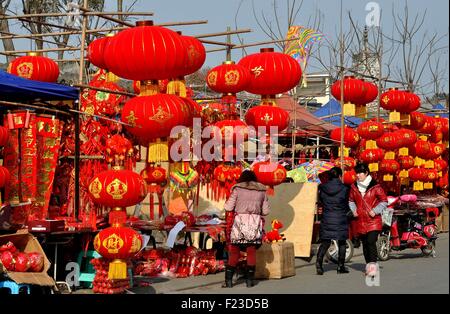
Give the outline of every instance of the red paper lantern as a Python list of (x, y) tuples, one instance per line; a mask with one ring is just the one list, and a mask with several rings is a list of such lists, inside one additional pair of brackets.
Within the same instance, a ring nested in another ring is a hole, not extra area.
[(189, 110), (190, 114), (190, 118), (187, 124), (187, 126), (191, 127), (193, 124), (193, 118), (199, 118), (201, 115), (202, 108), (197, 102), (190, 98), (186, 97), (180, 97), (184, 102), (187, 106)]
[(238, 64), (249, 70), (251, 74), (251, 79), (245, 90), (253, 94), (268, 95), (276, 95), (290, 90), (298, 84), (302, 75), (302, 71), (298, 62), (289, 55), (273, 51), (273, 48), (262, 48), (259, 53), (249, 55), (241, 59)]
[(279, 164), (266, 161), (267, 162), (259, 162), (253, 165), (252, 170), (254, 171), (259, 183), (272, 187), (282, 183), (286, 179), (287, 173), (284, 167)]
[[(358, 144), (360, 140), (359, 134), (353, 129), (349, 127), (345, 126), (344, 129), (344, 145), (348, 147), (356, 147)], [(331, 139), (335, 140), (340, 142), (341, 138), (341, 128), (337, 128), (333, 130), (332, 130), (330, 134)]]
[[(372, 102), (377, 98), (378, 94), (378, 87), (374, 84), (373, 83), (362, 80), (365, 90), (364, 96), (360, 99), (357, 99), (356, 105), (365, 105)], [(340, 96), (340, 92), (339, 90), (339, 94)]]
[(427, 141), (421, 140), (417, 140), (413, 147), (414, 154), (418, 157), (422, 158), (427, 159), (428, 157), (431, 153), (431, 149), (432, 149), (431, 145), (432, 144)]
[(444, 151), (444, 149), (443, 145), (440, 144), (430, 143), (430, 150), (428, 154), (426, 155), (426, 159), (430, 159), (432, 160), (436, 159), (442, 155)]
[(224, 61), (223, 64), (215, 67), (210, 70), (207, 75), (206, 80), (207, 85), (213, 90), (225, 94), (235, 94), (242, 91), (246, 88), (250, 81), (250, 73), (249, 69), (242, 66), (231, 61)]
[(384, 133), (381, 137), (376, 140), (377, 146), (383, 149), (390, 151), (392, 151), (400, 147), (402, 147), (402, 142), (400, 137), (398, 133), (392, 132), (386, 132), (388, 133)]
[(446, 160), (442, 159), (436, 159), (435, 161), (434, 159), (434, 164), (435, 168), (438, 172), (445, 171), (448, 167), (448, 162)]
[(421, 100), (419, 96), (413, 93), (409, 93), (409, 99), (407, 112), (411, 113), (412, 112), (420, 108), (421, 102)]
[(399, 135), (403, 148), (404, 147), (408, 147), (414, 144), (417, 140), (417, 136), (415, 132), (411, 130), (407, 129), (401, 129), (395, 132)]
[(416, 167), (409, 170), (409, 178), (413, 181), (425, 181), (428, 177), (427, 172), (426, 174), (426, 169)]
[(7, 168), (0, 166), (0, 188), (2, 188), (6, 186), (6, 184), (8, 184), (10, 180), (10, 174)]
[(124, 78), (132, 80), (154, 80), (178, 77), (181, 73), (180, 69), (183, 71), (188, 60), (187, 52), (184, 40), (175, 32), (164, 27), (154, 26), (151, 21), (141, 21), (136, 23), (136, 27), (125, 29), (109, 39), (104, 52), (104, 58), (108, 69), (117, 75)]
[(163, 186), (166, 185), (167, 181), (167, 174), (166, 170), (162, 167), (158, 166), (150, 166), (150, 165), (143, 169), (140, 174), (142, 178), (143, 178), (148, 185), (154, 184)]
[(104, 56), (106, 45), (107, 47), (108, 40), (112, 37), (110, 36), (106, 36), (104, 37), (98, 38), (94, 40), (89, 44), (87, 53), (87, 57), (88, 59), (91, 63), (99, 68), (103, 69), (107, 69), (107, 67)]
[(168, 137), (173, 127), (180, 125), (185, 125), (188, 123), (189, 109), (185, 103), (181, 98), (174, 95), (160, 94), (149, 96), (141, 96), (130, 99), (125, 105), (122, 110), (122, 121), (132, 125), (134, 127), (126, 126), (130, 133), (137, 137), (138, 141), (143, 144), (147, 144), (151, 141), (160, 138)]
[(358, 134), (363, 138), (369, 140), (374, 140), (380, 137), (384, 132), (384, 128), (383, 124), (375, 121), (367, 121), (360, 124), (357, 129)]
[(411, 156), (399, 156), (398, 159), (399, 164), (401, 169), (405, 169), (407, 170), (413, 167), (414, 167), (414, 158)]
[(419, 131), (419, 132), (428, 134), (432, 134), (436, 129), (436, 123), (435, 118), (427, 116), (424, 116), (425, 123)]
[(426, 177), (424, 181), (427, 182), (433, 182), (438, 180), (439, 178), (438, 173), (436, 169), (425, 169)]
[(214, 171), (214, 175), (215, 179), (222, 183), (233, 182), (235, 182), (240, 176), (242, 172), (242, 171), (241, 167), (237, 166), (230, 166), (225, 164), (221, 164), (215, 168)]
[(385, 172), (383, 173), (393, 174), (397, 173), (400, 169), (400, 165), (396, 160), (384, 159), (383, 159), (380, 164), (380, 171)]
[(256, 131), (258, 132), (260, 127), (262, 127), (265, 134), (269, 134), (271, 126), (275, 126), (278, 128), (277, 132), (280, 132), (287, 128), (289, 124), (289, 113), (285, 110), (278, 107), (261, 105), (250, 108), (247, 112), (245, 118), (246, 123), (251, 126), (255, 127)]
[(394, 111), (403, 112), (407, 112), (409, 107), (409, 103), (410, 97), (409, 93), (399, 90), (395, 88), (391, 88), (380, 96), (381, 101), (380, 103), (381, 107), (387, 110)]
[(91, 181), (89, 185), (89, 193), (93, 202), (99, 205), (112, 208), (121, 207), (126, 207), (134, 205), (143, 201), (147, 193), (145, 183), (142, 177), (138, 174), (129, 170), (106, 170), (96, 175)]
[(353, 170), (345, 171), (344, 170), (343, 179), (343, 183), (347, 185), (350, 185), (356, 182), (357, 177), (356, 176), (356, 172), (352, 169)]
[(37, 55), (36, 53), (31, 53), (27, 56), (18, 57), (9, 64), (7, 72), (12, 74), (24, 78), (32, 80), (55, 83), (57, 81), (59, 74), (59, 68), (56, 62), (49, 58)]
[(436, 183), (436, 186), (440, 188), (448, 188), (448, 181), (449, 183), (448, 173), (445, 173), (441, 178), (440, 177)]
[(360, 155), (360, 159), (365, 163), (375, 163), (381, 161), (383, 158), (383, 150), (378, 148), (379, 149), (367, 149), (363, 151)]
[[(356, 160), (354, 158), (350, 157), (344, 157), (344, 162), (343, 160), (344, 165), (344, 169), (350, 169), (355, 167), (356, 165)], [(341, 159), (339, 158), (335, 160), (335, 164), (337, 167), (341, 167)]]
[(191, 36), (181, 35), (180, 36), (184, 43), (185, 47), (187, 51), (187, 61), (180, 75), (185, 76), (194, 73), (200, 69), (204, 63), (206, 58), (206, 52), (204, 47), (202, 43), (196, 38)]
[(8, 129), (2, 126), (0, 126), (0, 147), (2, 147), (6, 145), (9, 135)]
[(436, 129), (436, 130), (432, 132), (430, 137), (430, 141), (434, 143), (438, 143), (442, 141), (444, 136), (443, 135), (442, 129)]
[(94, 248), (102, 257), (113, 260), (118, 259), (126, 259), (134, 256), (141, 249), (143, 242), (142, 236), (136, 231), (130, 228), (122, 227), (109, 227), (102, 230), (94, 237)]
[[(352, 76), (344, 76), (344, 102), (347, 103), (359, 104), (363, 104), (365, 100), (366, 90), (366, 85), (364, 81), (357, 79)], [(333, 97), (340, 101), (341, 99), (341, 80), (337, 80), (331, 87), (331, 93)]]
[(425, 115), (419, 112), (418, 112), (415, 111), (410, 113), (410, 125), (408, 126), (407, 127), (414, 130), (418, 130), (422, 128), (425, 123)]
[(222, 140), (231, 142), (231, 139), (235, 145), (238, 138), (245, 142), (248, 136), (248, 127), (246, 123), (240, 120), (223, 120), (213, 124), (220, 129)]

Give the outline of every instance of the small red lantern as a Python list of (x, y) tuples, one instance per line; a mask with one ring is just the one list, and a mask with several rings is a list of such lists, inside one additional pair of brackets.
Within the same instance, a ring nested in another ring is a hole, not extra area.
[(420, 130), (423, 126), (425, 123), (425, 115), (419, 112), (418, 112), (415, 111), (410, 113), (410, 125), (408, 126), (407, 127), (414, 130)]
[(162, 167), (158, 166), (150, 166), (150, 165), (143, 169), (140, 173), (142, 177), (148, 185), (154, 185), (165, 186), (167, 183), (167, 174), (166, 170)]
[(10, 179), (10, 174), (7, 168), (0, 166), (0, 188), (3, 188), (9, 183)]
[(134, 205), (143, 201), (147, 193), (144, 181), (140, 175), (130, 170), (107, 170), (96, 175), (91, 181), (89, 185), (89, 192), (93, 202), (99, 205), (112, 208), (119, 207), (126, 207)]
[[(360, 140), (359, 134), (353, 129), (349, 127), (345, 126), (344, 129), (344, 145), (348, 147), (356, 147), (358, 144)], [(330, 135), (331, 139), (335, 140), (340, 142), (341, 138), (341, 128), (337, 128), (333, 130), (332, 130)]]
[(8, 129), (3, 126), (0, 126), (0, 147), (2, 147), (6, 145), (9, 135)]
[(435, 118), (427, 116), (424, 116), (425, 123), (419, 131), (419, 132), (428, 134), (432, 134), (436, 129), (436, 123)]
[(383, 159), (380, 164), (380, 171), (390, 174), (396, 174), (400, 169), (400, 165), (396, 160), (384, 159)]
[(381, 161), (383, 158), (383, 150), (381, 149), (365, 149), (360, 155), (360, 159), (365, 163), (373, 163)]
[(432, 147), (430, 142), (422, 140), (418, 140), (414, 145), (414, 149), (413, 150), (415, 155), (418, 157), (425, 159), (427, 159), (431, 152)]
[(409, 178), (414, 181), (424, 181), (426, 180), (428, 176), (427, 177), (426, 169), (416, 167), (409, 170)]
[(343, 183), (347, 185), (350, 185), (356, 182), (357, 177), (356, 176), (356, 172), (352, 169), (353, 170), (345, 171), (344, 170), (343, 179)]
[(433, 182), (439, 179), (437, 170), (435, 169), (426, 169), (426, 176), (427, 176), (425, 180), (423, 181), (428, 182)]
[(375, 121), (367, 121), (360, 124), (357, 129), (358, 134), (363, 138), (369, 140), (374, 140), (378, 138), (383, 135), (384, 131), (384, 127), (383, 124)]
[(222, 137), (222, 141), (231, 143), (232, 140), (236, 145), (238, 139), (242, 141), (246, 140), (248, 136), (248, 127), (246, 123), (240, 120), (223, 120), (214, 124), (218, 129), (219, 127)]
[[(408, 110), (409, 102), (410, 96), (409, 98), (409, 93), (399, 90), (395, 88), (391, 88), (380, 96), (381, 101), (380, 106), (386, 110), (392, 111), (405, 112)], [(392, 121), (392, 112), (389, 120)]]
[[(356, 112), (356, 105), (361, 107), (361, 106), (366, 104), (366, 101), (373, 97), (372, 92), (373, 94), (372, 88), (369, 94), (366, 99), (366, 94), (368, 86), (364, 81), (357, 79), (352, 76), (344, 76), (344, 86), (343, 90), (344, 102), (344, 106), (343, 110), (345, 115), (350, 116), (355, 116)], [(337, 80), (331, 87), (331, 93), (337, 100), (341, 101), (341, 80)]]
[(434, 143), (438, 143), (442, 141), (444, 137), (442, 130), (443, 129), (436, 129), (436, 130), (432, 132), (430, 137), (430, 141)]
[[(351, 169), (355, 167), (356, 166), (356, 162), (354, 158), (350, 157), (344, 157), (344, 169)], [(335, 164), (337, 167), (341, 167), (341, 159), (339, 158), (335, 160)]]
[(238, 64), (249, 70), (251, 74), (251, 79), (245, 90), (251, 93), (263, 95), (263, 99), (266, 96), (279, 94), (290, 90), (298, 84), (302, 75), (302, 71), (298, 62), (289, 55), (277, 52), (274, 52), (273, 48), (262, 48), (259, 53), (249, 55), (241, 59)]
[(270, 127), (273, 126), (278, 128), (276, 131), (277, 133), (282, 131), (288, 127), (289, 123), (289, 113), (285, 110), (278, 107), (272, 106), (261, 105), (250, 108), (247, 112), (245, 118), (246, 123), (251, 126), (255, 127), (256, 131), (259, 132), (260, 126), (265, 134), (270, 134)]
[(94, 248), (102, 257), (113, 260), (109, 263), (108, 279), (123, 279), (127, 277), (127, 268), (125, 259), (133, 257), (138, 252), (142, 249), (143, 241), (142, 236), (136, 231), (130, 228), (113, 226), (102, 230), (94, 237)]
[(444, 149), (443, 145), (440, 144), (430, 143), (430, 150), (428, 154), (426, 155), (426, 159), (430, 159), (432, 160), (436, 159), (442, 155), (444, 151)]
[(402, 146), (402, 142), (398, 133), (392, 132), (386, 132), (388, 133), (384, 133), (381, 137), (376, 140), (377, 145), (381, 148), (389, 151), (393, 151), (398, 148)]
[(213, 90), (225, 94), (235, 94), (245, 89), (250, 81), (250, 73), (249, 69), (238, 64), (236, 64), (232, 61), (225, 61), (222, 65), (212, 68), (208, 73), (206, 78), (206, 82), (209, 87)]
[(38, 55), (38, 53), (29, 53), (29, 55), (16, 58), (9, 64), (8, 69), (8, 73), (24, 78), (32, 80), (47, 82), (53, 83), (57, 81), (59, 74), (59, 68), (56, 62), (49, 58)]
[(284, 167), (277, 163), (273, 163), (268, 161), (264, 162), (259, 162), (252, 166), (252, 170), (254, 171), (259, 183), (272, 187), (276, 185), (281, 184), (286, 179), (287, 173)]
[(446, 160), (440, 159), (436, 159), (435, 161), (434, 159), (434, 164), (435, 168), (438, 172), (445, 171), (448, 167), (448, 162)]
[(138, 141), (143, 144), (147, 144), (151, 141), (160, 138), (168, 137), (173, 127), (180, 125), (185, 125), (188, 123), (187, 118), (190, 114), (189, 109), (183, 100), (179, 97), (174, 95), (160, 94), (155, 95), (134, 97), (127, 102), (122, 110), (122, 121), (132, 125), (127, 127), (131, 134), (137, 137)]
[(409, 156), (400, 156), (398, 157), (398, 161), (400, 165), (400, 168), (403, 169), (407, 170), (413, 167), (414, 167), (414, 159), (413, 157), (408, 155)]

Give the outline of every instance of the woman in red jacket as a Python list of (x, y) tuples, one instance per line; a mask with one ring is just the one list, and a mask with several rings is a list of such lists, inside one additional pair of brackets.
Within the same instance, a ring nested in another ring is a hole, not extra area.
[(366, 274), (373, 271), (373, 267), (377, 267), (377, 248), (376, 244), (379, 234), (382, 229), (382, 224), (381, 213), (387, 206), (387, 197), (382, 187), (371, 177), (367, 164), (359, 164), (354, 168), (357, 175), (357, 181), (351, 187), (349, 199), (349, 206), (355, 218), (351, 224), (351, 228), (353, 235), (361, 239), (363, 247), (363, 251), (366, 263)]

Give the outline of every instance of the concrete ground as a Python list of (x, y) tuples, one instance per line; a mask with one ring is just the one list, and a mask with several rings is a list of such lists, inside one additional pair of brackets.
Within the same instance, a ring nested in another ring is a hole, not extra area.
[[(336, 274), (336, 264), (324, 264), (325, 273), (322, 277), (315, 274), (314, 257), (310, 262), (296, 257), (296, 276), (280, 279), (260, 280), (254, 288), (246, 288), (244, 280), (239, 280), (232, 289), (221, 288), (225, 273), (203, 276), (176, 279), (162, 278), (146, 278), (146, 281), (152, 283), (147, 287), (137, 287), (130, 289), (129, 293), (144, 294), (221, 294), (225, 293), (238, 294), (280, 293), (285, 294), (352, 293), (358, 294), (379, 293), (397, 293), (402, 294), (425, 293), (449, 293), (449, 233), (441, 233), (436, 243), (436, 257), (423, 257), (420, 250), (407, 250), (393, 253), (391, 258), (387, 261), (380, 263), (381, 271), (379, 286), (367, 286), (364, 274), (365, 264), (361, 248), (356, 249), (351, 262), (347, 265), (350, 270), (350, 274)], [(90, 289), (76, 290), (74, 293), (92, 293)]]

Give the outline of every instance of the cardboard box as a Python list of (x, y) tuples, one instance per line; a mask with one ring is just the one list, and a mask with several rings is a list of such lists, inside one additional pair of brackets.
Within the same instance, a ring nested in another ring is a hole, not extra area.
[(19, 284), (30, 284), (42, 286), (51, 286), (55, 285), (54, 280), (47, 273), (51, 265), (40, 244), (36, 238), (25, 230), (26, 231), (20, 231), (14, 234), (4, 235), (0, 235), (0, 246), (10, 241), (14, 244), (19, 251), (27, 253), (32, 252), (40, 252), (44, 257), (44, 267), (42, 272), (13, 272), (9, 271), (0, 263), (0, 274), (5, 273), (12, 280)]
[(255, 278), (264, 279), (279, 279), (295, 275), (295, 263), (294, 244), (291, 242), (286, 242), (265, 243), (256, 251), (256, 265)]
[(40, 232), (45, 233), (63, 231), (65, 230), (65, 221), (63, 220), (36, 220), (28, 222), (28, 230), (31, 232)]

